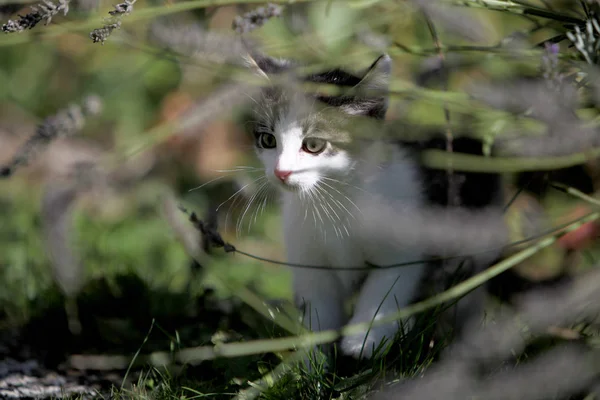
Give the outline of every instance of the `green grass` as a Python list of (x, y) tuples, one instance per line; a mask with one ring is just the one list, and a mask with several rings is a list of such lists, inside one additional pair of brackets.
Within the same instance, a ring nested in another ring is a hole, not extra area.
[[(126, 196), (125, 208), (112, 215), (100, 217), (91, 205), (78, 211), (73, 225), (76, 248), (83, 262), (86, 282), (79, 296), (79, 310), (83, 331), (75, 346), (65, 347), (78, 353), (96, 353), (132, 357), (139, 351), (138, 360), (155, 351), (174, 352), (181, 348), (231, 341), (242, 341), (283, 336), (289, 334), (234, 297), (241, 294), (234, 288), (251, 287), (252, 292), (265, 299), (289, 299), (289, 273), (285, 268), (257, 262), (240, 256), (215, 254), (213, 263), (199, 272), (191, 269), (188, 257), (160, 217), (156, 196), (161, 185), (143, 185)], [(143, 371), (132, 385), (113, 389), (112, 397), (130, 399), (225, 398), (228, 394), (254, 390), (266, 399), (313, 398), (356, 398), (368, 392), (379, 378), (395, 376), (413, 376), (432, 361), (437, 351), (423, 342), (423, 334), (395, 342), (370, 362), (338, 358), (339, 365), (328, 371), (318, 368), (311, 372), (302, 371), (288, 361), (292, 353), (261, 354), (205, 361), (196, 366), (189, 365), (143, 368), (144, 362), (135, 362), (133, 371)], [(50, 261), (44, 254), (39, 217), (35, 217), (39, 200), (16, 179), (3, 184), (10, 196), (1, 198), (6, 209), (0, 233), (11, 240), (2, 240), (2, 308), (5, 313), (4, 324), (27, 327), (27, 322), (44, 320), (44, 315), (56, 315), (62, 308), (62, 295), (53, 282)], [(277, 221), (269, 212), (247, 237), (238, 242), (240, 247), (252, 243)], [(258, 382), (276, 368), (283, 369), (286, 373), (255, 386), (249, 382)], [(68, 335), (64, 326), (54, 326), (54, 333)], [(228, 314), (217, 307), (230, 307)], [(29, 285), (27, 291), (22, 290), (23, 285)], [(152, 323), (152, 333), (147, 332)]]

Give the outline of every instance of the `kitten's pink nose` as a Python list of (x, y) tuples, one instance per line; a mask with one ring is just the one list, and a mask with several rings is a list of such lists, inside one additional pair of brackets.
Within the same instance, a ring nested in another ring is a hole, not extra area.
[(281, 180), (283, 182), (285, 182), (287, 179), (292, 173), (292, 171), (285, 170), (281, 170), (277, 168), (274, 171), (275, 176)]

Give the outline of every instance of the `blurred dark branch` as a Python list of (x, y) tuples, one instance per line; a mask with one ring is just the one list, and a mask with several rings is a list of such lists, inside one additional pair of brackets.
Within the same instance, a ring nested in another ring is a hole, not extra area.
[(195, 212), (188, 212), (184, 207), (180, 206), (180, 210), (185, 213), (189, 215), (189, 220), (194, 226), (203, 236), (203, 241), (210, 244), (211, 247), (219, 248), (223, 248), (226, 253), (236, 252), (236, 248), (232, 245), (224, 241), (222, 237), (218, 231), (211, 224), (207, 224), (203, 221), (198, 218)]
[(55, 281), (65, 296), (65, 304), (70, 331), (74, 334), (78, 334), (81, 330), (75, 298), (84, 284), (83, 273), (83, 266), (74, 252), (72, 240), (72, 210), (78, 197), (78, 188), (76, 184), (55, 181), (48, 184), (42, 198), (41, 209), (45, 246), (52, 260), (52, 269)]
[(426, 400), (439, 398), (440, 392), (447, 399), (482, 398), (489, 399), (543, 399), (556, 396), (567, 396), (589, 389), (600, 376), (600, 353), (581, 341), (560, 345), (527, 363), (522, 363), (508, 371), (505, 366), (499, 373), (481, 374), (486, 370), (491, 371), (498, 370), (498, 366), (522, 352), (530, 339), (546, 335), (550, 328), (567, 326), (597, 318), (600, 312), (600, 268), (595, 269), (569, 284), (553, 289), (539, 290), (528, 294), (521, 299), (514, 312), (505, 311), (490, 321), (481, 330), (478, 322), (473, 321), (463, 338), (450, 348), (443, 360), (436, 366), (425, 373), (423, 377), (405, 381), (387, 388), (373, 398), (380, 400), (414, 398)]
[(181, 218), (181, 212), (174, 194), (168, 192), (163, 201), (163, 209), (167, 221), (186, 250), (186, 253), (191, 255), (195, 259), (199, 261), (204, 256), (203, 251), (204, 249), (200, 245), (199, 237), (197, 229), (189, 224), (185, 219)]
[[(366, 229), (372, 229), (381, 226), (380, 216), (386, 215), (388, 219), (386, 223), (393, 232), (384, 232), (387, 236), (401, 243), (411, 243), (406, 246), (416, 246), (429, 249), (431, 254), (443, 254), (447, 253), (456, 254), (458, 250), (462, 257), (469, 256), (485, 255), (486, 251), (496, 253), (502, 249), (506, 243), (506, 235), (502, 214), (495, 214), (487, 212), (479, 213), (472, 213), (465, 211), (448, 212), (436, 209), (416, 210), (409, 217), (390, 211), (390, 207), (383, 207), (361, 210), (369, 216)], [(373, 266), (358, 266), (338, 267), (334, 268), (327, 266), (295, 264), (286, 262), (268, 259), (240, 250), (230, 243), (224, 241), (219, 232), (212, 226), (199, 219), (194, 212), (189, 212), (181, 206), (182, 211), (189, 215), (189, 219), (201, 233), (205, 242), (216, 248), (222, 248), (228, 253), (237, 253), (261, 261), (293, 267), (310, 269), (363, 270), (395, 268), (422, 263), (423, 259), (389, 265)], [(462, 235), (456, 235), (446, 238), (447, 231), (455, 232), (460, 231)], [(395, 230), (394, 226), (409, 226), (411, 230)], [(468, 253), (475, 248), (487, 250)], [(438, 258), (451, 260), (457, 257)], [(419, 216), (413, 219), (416, 213)]]
[(37, 128), (35, 134), (28, 139), (20, 148), (8, 164), (0, 168), (0, 178), (7, 178), (14, 174), (18, 167), (26, 165), (34, 154), (42, 150), (52, 141), (60, 137), (65, 137), (73, 135), (82, 129), (87, 116), (98, 114), (101, 109), (101, 100), (96, 96), (88, 96), (80, 106), (74, 104), (52, 116), (45, 119)]
[[(443, 90), (447, 91), (449, 87), (448, 82), (449, 77), (445, 70), (446, 70), (446, 64), (445, 57), (437, 31), (433, 22), (426, 11), (423, 12), (424, 16), (438, 54), (439, 66), (438, 72), (441, 76), (443, 81)], [(451, 163), (449, 163), (447, 168), (448, 190), (447, 199), (448, 197), (448, 205), (453, 206), (459, 205), (458, 184), (455, 177)], [(446, 152), (453, 153), (453, 135), (451, 125), (450, 112), (447, 105), (443, 105), (446, 127), (445, 131), (446, 137)]]
[[(378, 212), (371, 214), (371, 220), (366, 229), (376, 229), (383, 226), (389, 226), (385, 234), (398, 241), (407, 240), (413, 245), (416, 241), (419, 246), (430, 249), (431, 253), (456, 252), (458, 248), (463, 251), (476, 250), (449, 257), (435, 257), (428, 260), (441, 261), (474, 257), (482, 257), (493, 260), (499, 252), (544, 239), (554, 235), (562, 235), (565, 231), (598, 218), (598, 213), (591, 213), (562, 225), (543, 231), (530, 231), (531, 236), (513, 243), (505, 243), (507, 235), (503, 218), (504, 210), (473, 212), (465, 210), (455, 210), (425, 209), (418, 213), (413, 211), (408, 219), (400, 217), (388, 207), (376, 206)], [(232, 244), (223, 240), (219, 232), (212, 226), (199, 219), (196, 214), (180, 206), (180, 210), (188, 215), (189, 219), (203, 236), (203, 242), (215, 248), (224, 248), (227, 253), (236, 253), (260, 261), (297, 268), (331, 270), (332, 266), (297, 264), (262, 257), (241, 250)], [(391, 265), (335, 267), (335, 270), (350, 270), (354, 271), (395, 268), (422, 263), (426, 260), (421, 259)], [(406, 224), (414, 229), (420, 223), (428, 226), (418, 228), (411, 234), (405, 229), (395, 229), (396, 225)], [(380, 222), (382, 216), (389, 218), (385, 223)], [(447, 238), (444, 236), (465, 236), (461, 238)], [(485, 244), (498, 246), (485, 248)]]

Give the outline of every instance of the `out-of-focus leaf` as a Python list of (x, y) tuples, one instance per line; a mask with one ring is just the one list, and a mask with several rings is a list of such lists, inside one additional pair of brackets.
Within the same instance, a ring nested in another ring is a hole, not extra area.
[(323, 50), (329, 53), (338, 53), (342, 50), (354, 33), (354, 26), (359, 16), (359, 10), (350, 8), (347, 4), (335, 1), (329, 5), (327, 2), (316, 2), (311, 5), (309, 13), (309, 19), (314, 31), (324, 48)]

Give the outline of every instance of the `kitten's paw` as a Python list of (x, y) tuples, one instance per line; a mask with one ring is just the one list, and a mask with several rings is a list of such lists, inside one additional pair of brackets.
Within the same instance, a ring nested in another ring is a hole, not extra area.
[(346, 355), (351, 356), (357, 359), (362, 358), (372, 358), (373, 354), (380, 346), (387, 347), (390, 343), (395, 338), (400, 329), (405, 333), (409, 331), (414, 325), (414, 318), (409, 318), (401, 322), (401, 326), (396, 324), (392, 325), (386, 325), (372, 328), (368, 333), (364, 332), (344, 337), (341, 342), (341, 351)]
[(383, 338), (376, 338), (371, 331), (365, 341), (365, 333), (360, 333), (342, 338), (340, 346), (343, 354), (353, 357), (357, 359), (362, 358), (371, 358), (375, 350), (379, 345)]

